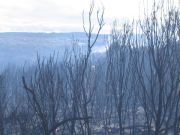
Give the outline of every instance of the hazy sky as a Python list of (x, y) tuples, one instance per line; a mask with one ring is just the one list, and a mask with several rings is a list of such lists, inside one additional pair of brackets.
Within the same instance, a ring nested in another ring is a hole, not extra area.
[[(82, 11), (85, 10), (86, 12), (89, 7), (90, 0), (0, 0), (0, 32), (13, 31), (20, 31), (25, 32), (23, 31), (34, 32), (62, 32), (79, 31), (83, 31), (82, 26)], [(105, 18), (106, 26), (103, 32), (109, 32), (113, 20), (117, 19), (121, 21), (128, 20), (134, 18), (138, 18), (144, 9), (142, 8), (150, 8), (153, 0), (95, 0), (96, 5), (96, 9), (101, 7), (103, 4), (105, 8)], [(177, 2), (179, 0), (173, 0)]]

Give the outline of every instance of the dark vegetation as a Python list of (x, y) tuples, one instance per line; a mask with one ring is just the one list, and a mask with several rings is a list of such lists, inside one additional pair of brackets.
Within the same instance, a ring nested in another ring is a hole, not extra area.
[(180, 33), (180, 22), (179, 13), (174, 9), (159, 17), (158, 13), (163, 10), (155, 7), (152, 14), (143, 21), (139, 21), (136, 26), (140, 33), (135, 30), (135, 22), (131, 25), (127, 24), (123, 25), (122, 30), (118, 30), (116, 23), (112, 29), (110, 45), (106, 52), (106, 57), (96, 60), (92, 59), (91, 53), (101, 30), (104, 25), (103, 15), (105, 10), (97, 11), (98, 32), (92, 40), (93, 25), (92, 18), (94, 11), (94, 4), (92, 3), (89, 11), (88, 26), (85, 25), (85, 20), (83, 17), (83, 27), (87, 37), (87, 52), (82, 52), (75, 46), (70, 52), (69, 50), (64, 53), (63, 61), (59, 62), (56, 53), (47, 59), (37, 57), (37, 64), (29, 68), (19, 69), (7, 69), (2, 72), (0, 76), (0, 135), (117, 135), (176, 135), (180, 135), (180, 47), (179, 43)]

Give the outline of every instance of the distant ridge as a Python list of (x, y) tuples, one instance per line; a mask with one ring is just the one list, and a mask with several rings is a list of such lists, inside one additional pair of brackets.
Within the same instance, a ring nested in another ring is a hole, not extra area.
[[(62, 56), (65, 49), (72, 49), (73, 41), (73, 40), (77, 40), (77, 45), (81, 47), (82, 48), (86, 48), (87, 40), (86, 34), (82, 32), (57, 33), (53, 32), (51, 33), (35, 32), (1, 32), (0, 35), (0, 65), (5, 65), (4, 68), (7, 64), (11, 64), (22, 65), (26, 62), (27, 63), (31, 63), (35, 62), (37, 56), (37, 52), (40, 56), (47, 57), (49, 57), (54, 51), (59, 53), (60, 57)], [(106, 34), (100, 34), (96, 44), (94, 48), (94, 52), (98, 53), (99, 52), (103, 53), (107, 44), (108, 35)], [(93, 33), (92, 38), (96, 37)]]

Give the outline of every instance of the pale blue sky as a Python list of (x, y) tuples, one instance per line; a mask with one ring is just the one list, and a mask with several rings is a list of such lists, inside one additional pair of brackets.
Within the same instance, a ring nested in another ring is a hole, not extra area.
[[(14, 31), (31, 32), (62, 32), (79, 31), (83, 31), (82, 26), (82, 11), (85, 10), (86, 12), (89, 6), (90, 0), (0, 0), (0, 32)], [(106, 25), (104, 29), (106, 33), (110, 31), (111, 25), (114, 19), (117, 19), (121, 21), (127, 20), (131, 20), (133, 18), (137, 19), (142, 16), (143, 8), (147, 8), (150, 10), (151, 5), (154, 0), (95, 0), (96, 5), (96, 9), (101, 7), (103, 4), (105, 8), (105, 19)], [(179, 0), (173, 0), (175, 4)]]

